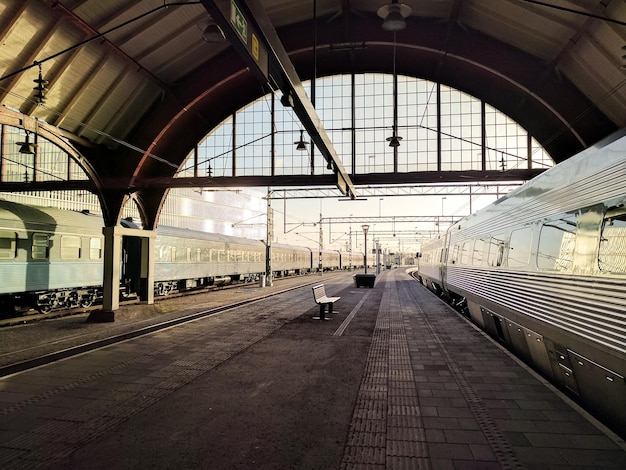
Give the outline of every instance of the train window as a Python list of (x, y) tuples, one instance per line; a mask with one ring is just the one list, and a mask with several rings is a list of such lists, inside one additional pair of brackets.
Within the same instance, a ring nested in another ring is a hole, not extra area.
[(472, 264), (476, 266), (482, 265), (483, 260), (483, 256), (485, 243), (483, 239), (476, 239), (474, 245), (472, 257)]
[(167, 246), (161, 246), (163, 245), (159, 246), (158, 245), (157, 253), (155, 261), (164, 262), (169, 261), (169, 250)]
[(507, 259), (507, 265), (510, 267), (523, 267), (529, 265), (532, 236), (532, 227), (527, 227), (522, 229), (514, 230), (511, 234), (509, 243), (509, 247)]
[(17, 239), (17, 233), (13, 232), (5, 231), (0, 231), (0, 259), (12, 259), (16, 257)]
[(101, 259), (102, 257), (102, 240), (99, 238), (90, 238), (90, 259), (95, 260)]
[(451, 264), (458, 264), (460, 246), (457, 244), (458, 245), (454, 245), (451, 258), (450, 260)]
[(33, 259), (47, 259), (49, 254), (49, 234), (35, 233), (32, 237), (31, 255)]
[(568, 270), (572, 267), (577, 225), (574, 219), (568, 216), (560, 219), (544, 223), (541, 228), (539, 236), (539, 243), (537, 257), (537, 265), (539, 269), (544, 269), (562, 271)]
[(504, 250), (504, 235), (499, 235), (497, 236), (493, 236), (490, 238), (488, 260), (489, 266), (498, 267), (502, 265), (503, 256)]
[(465, 265), (469, 265), (470, 263), (471, 247), (471, 241), (465, 241), (461, 247), (460, 258), (460, 264)]
[(61, 259), (79, 259), (81, 254), (81, 241), (80, 237), (76, 236), (65, 235), (61, 237), (61, 248), (60, 255)]
[(601, 271), (612, 273), (626, 273), (626, 211), (623, 207), (607, 211), (603, 222), (599, 250), (599, 267)]

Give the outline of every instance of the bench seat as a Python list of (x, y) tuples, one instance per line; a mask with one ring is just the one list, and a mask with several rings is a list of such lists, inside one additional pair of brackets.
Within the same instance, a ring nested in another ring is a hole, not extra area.
[(328, 315), (332, 315), (333, 311), (333, 304), (337, 301), (342, 297), (327, 297), (324, 284), (321, 284), (313, 287), (312, 288), (315, 302), (320, 306), (320, 313), (319, 318), (323, 320), (325, 319), (325, 310), (328, 305)]

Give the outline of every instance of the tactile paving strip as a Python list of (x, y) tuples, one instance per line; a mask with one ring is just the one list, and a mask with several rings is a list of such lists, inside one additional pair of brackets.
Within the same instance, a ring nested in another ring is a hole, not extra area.
[[(450, 387), (460, 391), (464, 405), (455, 409), (459, 413), (468, 408), (471, 412), (501, 468), (515, 470), (523, 468), (511, 447), (447, 349), (447, 345), (431, 322), (431, 318), (425, 312), (425, 308), (437, 313), (445, 306), (419, 305), (425, 298), (415, 298), (415, 290), (407, 288), (406, 284), (397, 279), (393, 282), (381, 283), (384, 290), (368, 356), (367, 364), (360, 388), (346, 446), (340, 468), (347, 470), (385, 468), (430, 469), (432, 465), (423, 418), (423, 409), (420, 405), (418, 389), (420, 378), (415, 377), (414, 370), (430, 371), (435, 382), (439, 376), (442, 382), (453, 382)], [(488, 465), (497, 462), (482, 462)], [(432, 302), (440, 302), (435, 297)]]
[(356, 406), (350, 426), (348, 439), (341, 464), (341, 468), (346, 470), (386, 468), (401, 469), (430, 469), (419, 404), (403, 320), (402, 308), (396, 290), (383, 283), (384, 290), (368, 356), (367, 363), (357, 398)]

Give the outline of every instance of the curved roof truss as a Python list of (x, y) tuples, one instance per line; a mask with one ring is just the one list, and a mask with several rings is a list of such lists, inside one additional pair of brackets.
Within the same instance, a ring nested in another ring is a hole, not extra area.
[[(31, 0), (24, 2), (0, 0), (0, 103), (58, 128), (79, 150), (100, 181), (116, 180), (120, 187), (101, 187), (102, 197), (110, 207), (104, 212), (108, 224), (115, 223), (130, 192), (134, 192), (149, 227), (154, 224), (166, 190), (136, 187), (137, 181), (172, 177), (195, 144), (228, 115), (270, 90), (248, 72), (243, 61), (227, 43), (209, 44), (202, 40), (202, 28), (209, 18), (204, 4), (222, 3), (189, 1), (166, 4), (159, 0)], [(300, 79), (339, 73), (392, 72), (391, 51), (397, 49), (397, 72), (440, 82), (483, 99), (524, 126), (558, 162), (587, 147), (617, 128), (626, 127), (626, 83), (623, 47), (626, 43), (626, 4), (620, 0), (547, 1), (513, 0), (486, 2), (479, 0), (404, 0), (412, 9), (406, 29), (395, 34), (383, 30), (376, 12), (385, 1), (357, 0), (317, 0), (313, 2), (263, 1), (263, 8)], [(49, 90), (44, 104), (38, 104), (33, 86), (40, 68)]]

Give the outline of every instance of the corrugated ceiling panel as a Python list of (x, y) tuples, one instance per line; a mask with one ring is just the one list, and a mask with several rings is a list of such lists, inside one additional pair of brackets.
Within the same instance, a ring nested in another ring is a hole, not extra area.
[[(269, 3), (268, 1), (265, 9), (275, 28), (278, 28), (284, 25), (301, 22), (313, 17), (313, 2), (296, 2), (288, 0), (276, 0)], [(341, 5), (335, 1), (318, 1), (317, 10), (318, 17), (336, 13), (340, 11)], [(351, 5), (354, 10), (361, 10), (366, 11), (371, 9), (367, 4), (372, 2), (356, 1), (351, 1)], [(382, 6), (385, 2), (378, 1), (378, 7)]]
[[(154, 42), (150, 42), (141, 55), (140, 63), (151, 70), (156, 71), (163, 69), (167, 64), (173, 60), (179, 60), (178, 56), (185, 53), (188, 49), (197, 48), (203, 44), (207, 44), (201, 39), (202, 32), (192, 24), (180, 30), (177, 30), (172, 36), (168, 36), (168, 41), (157, 45), (159, 47), (151, 47)], [(193, 60), (197, 67), (198, 63), (198, 55)]]
[[(195, 4), (195, 8), (187, 7), (173, 7), (166, 18), (159, 14), (153, 19), (158, 21), (148, 24), (125, 42), (121, 47), (126, 53), (134, 57), (144, 67), (156, 74), (162, 81), (170, 82), (166, 78), (159, 75), (158, 71), (164, 68), (174, 59), (179, 60), (178, 56), (189, 48), (196, 47), (203, 42), (201, 38), (202, 32), (196, 25), (200, 20), (207, 17), (205, 10)], [(198, 56), (192, 59), (193, 64), (184, 67), (185, 71), (194, 68), (198, 65)], [(172, 76), (174, 80), (180, 78), (181, 73)]]
[(561, 65), (560, 69), (594, 102), (621, 127), (626, 127), (626, 115), (623, 111), (626, 107), (626, 86), (624, 86), (624, 75), (614, 67), (611, 56), (603, 53), (598, 49), (598, 45), (584, 38), (577, 43), (574, 51)]
[[(563, 46), (574, 33), (574, 29), (578, 24), (563, 21), (553, 15), (541, 15), (540, 12), (523, 7), (523, 4), (512, 5), (508, 2), (498, 2), (496, 8), (493, 2), (486, 3), (482, 2), (472, 9), (464, 9), (462, 21), (466, 24), (486, 34), (536, 56), (549, 60), (559, 53)], [(554, 18), (560, 20), (555, 22)]]
[[(109, 107), (113, 104), (109, 101), (111, 88), (115, 86), (120, 77), (124, 72), (127, 66), (121, 60), (113, 56), (109, 56), (105, 59), (106, 65), (98, 70), (89, 83), (88, 92), (88, 99), (86, 98), (79, 100), (68, 117), (69, 121), (73, 119), (85, 125), (79, 135), (94, 140), (100, 134), (91, 128), (100, 129), (94, 122), (103, 122), (98, 116), (102, 111), (102, 105)], [(108, 118), (103, 121), (107, 122)]]
[[(81, 49), (65, 69), (62, 76), (60, 78), (63, 82), (66, 88), (62, 89), (63, 102), (67, 103), (74, 99), (74, 95), (78, 89), (88, 82), (89, 78), (94, 72), (94, 71), (105, 58), (105, 54), (103, 50), (96, 47), (87, 47)], [(84, 98), (90, 98), (87, 94)]]
[(137, 3), (142, 4), (141, 10), (152, 8), (160, 3), (158, 0), (142, 0), (139, 2), (127, 0), (109, 0), (105, 1), (97, 0), (72, 0), (63, 3), (87, 24), (96, 25), (100, 24), (104, 18), (112, 18), (112, 23), (119, 24), (136, 15), (132, 14), (126, 19), (124, 12), (130, 8), (137, 9)]
[(30, 64), (28, 59), (34, 54), (38, 46), (37, 38), (41, 36), (43, 31), (50, 27), (50, 19), (45, 16), (44, 12), (34, 9), (29, 9), (20, 16), (10, 28), (9, 32), (4, 32), (2, 47), (0, 47), (0, 75), (3, 76), (23, 67)]
[[(142, 111), (146, 110), (158, 96), (159, 90), (155, 86), (148, 83), (142, 78), (126, 70), (120, 70), (120, 74), (107, 91), (106, 101), (100, 103), (97, 110), (88, 122), (89, 126), (103, 131), (98, 137), (89, 137), (97, 142), (103, 142), (107, 140), (107, 135), (112, 137), (111, 142), (117, 139), (124, 140), (136, 124), (143, 116)], [(137, 94), (140, 93), (144, 103), (138, 109)]]
[[(155, 101), (159, 99), (158, 90), (145, 81), (135, 88), (135, 92), (127, 98), (127, 108), (134, 112), (126, 112), (119, 116), (115, 116), (108, 128), (108, 134), (122, 139), (143, 119), (144, 113), (148, 111)], [(112, 141), (103, 140), (102, 142), (109, 146), (113, 145)]]

